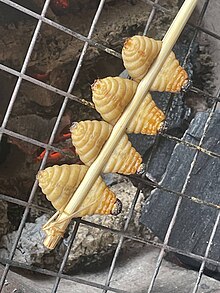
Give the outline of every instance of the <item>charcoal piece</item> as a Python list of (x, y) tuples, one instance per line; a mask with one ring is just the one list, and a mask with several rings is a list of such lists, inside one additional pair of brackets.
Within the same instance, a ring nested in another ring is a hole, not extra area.
[[(45, 119), (35, 114), (29, 114), (27, 115), (22, 115), (14, 117), (9, 119), (8, 125), (8, 129), (16, 132), (22, 135), (36, 139), (43, 142), (48, 142), (48, 137), (52, 131), (55, 124), (57, 118), (55, 117), (51, 119)], [(7, 142), (17, 145), (23, 152), (31, 155), (36, 152), (39, 147), (13, 137), (10, 137)], [(61, 119), (55, 139), (55, 142), (60, 140), (60, 135), (63, 130), (70, 126), (71, 122), (70, 121), (70, 114), (66, 113)]]
[(146, 135), (142, 134), (136, 134), (130, 133), (132, 134), (128, 134), (129, 139), (132, 144), (132, 145), (143, 157), (144, 153), (152, 147), (155, 141), (155, 136)]
[(153, 180), (153, 181), (158, 182), (160, 181), (166, 169), (167, 165), (169, 161), (176, 143), (175, 141), (167, 140), (169, 139), (163, 137), (159, 137), (159, 139), (158, 143), (153, 146), (154, 150), (147, 150), (144, 155), (143, 157), (143, 161), (146, 165), (146, 170), (147, 172)]
[[(211, 202), (216, 204), (220, 204), (219, 191), (219, 181), (220, 163), (219, 158), (209, 156), (185, 145), (177, 143), (174, 148), (173, 152), (161, 181), (160, 185), (175, 191), (181, 192), (189, 172), (193, 160), (196, 160), (185, 191), (185, 194), (196, 197), (207, 202)], [(214, 208), (199, 204), (183, 198), (181, 202), (180, 206), (174, 226), (172, 230), (168, 244), (182, 250), (200, 255), (204, 255), (217, 215), (218, 211)], [(177, 195), (166, 192), (159, 189), (154, 189), (142, 208), (141, 223), (149, 228), (163, 241), (168, 227), (171, 220), (179, 197)], [(220, 138), (219, 128), (220, 124), (220, 113), (216, 112), (212, 117), (203, 142), (203, 147), (213, 152), (220, 154), (220, 148), (219, 144)], [(186, 141), (198, 145), (199, 141), (203, 134), (205, 125), (209, 117), (209, 112), (201, 112), (196, 114), (189, 127), (182, 138)], [(220, 226), (215, 235), (213, 243), (210, 250), (209, 257), (220, 262)], [(183, 262), (194, 266), (198, 268), (200, 264), (199, 261), (192, 260), (191, 258), (179, 256)], [(205, 268), (212, 272), (216, 271), (220, 272), (220, 268), (207, 263)]]
[[(184, 121), (186, 121), (190, 119), (191, 115), (191, 109), (184, 103), (184, 99), (183, 98), (184, 94), (183, 93), (177, 94), (174, 95), (172, 99), (171, 103), (170, 103), (170, 93), (161, 93), (153, 92), (152, 95), (153, 99), (157, 105), (166, 115), (166, 128), (169, 130), (175, 128), (180, 128), (184, 125)], [(166, 113), (167, 112), (169, 102), (170, 104), (169, 109), (168, 113)]]

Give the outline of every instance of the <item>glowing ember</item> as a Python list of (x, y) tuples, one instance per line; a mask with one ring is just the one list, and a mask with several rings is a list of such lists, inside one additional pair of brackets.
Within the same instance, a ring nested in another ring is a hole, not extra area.
[[(65, 154), (58, 152), (53, 151), (49, 152), (47, 159), (47, 162), (52, 163), (56, 163), (65, 157), (69, 155), (72, 156), (74, 155), (75, 156), (76, 154), (74, 150), (74, 147), (69, 147), (71, 148), (63, 148), (61, 151), (65, 153)], [(45, 149), (36, 159), (37, 162), (42, 161), (45, 155), (46, 151)]]
[(60, 141), (64, 141), (70, 138), (71, 138), (71, 133), (68, 133), (60, 135), (59, 140)]
[(60, 9), (67, 9), (69, 6), (69, 1), (67, 0), (52, 0), (51, 3), (52, 6), (57, 8)]
[(43, 81), (47, 81), (49, 77), (49, 74), (47, 73), (37, 73), (35, 74), (31, 74), (32, 77), (38, 80)]
[[(47, 162), (50, 163), (56, 163), (60, 161), (62, 159), (68, 156), (76, 156), (75, 149), (71, 143), (71, 146), (63, 148), (61, 148), (61, 151), (63, 152), (50, 151), (47, 158)], [(67, 140), (71, 137), (71, 133), (64, 133), (59, 136), (59, 140), (56, 142), (60, 142), (59, 143)], [(40, 153), (41, 154), (37, 156), (36, 161), (37, 162), (42, 161), (46, 153), (46, 150), (44, 150)]]

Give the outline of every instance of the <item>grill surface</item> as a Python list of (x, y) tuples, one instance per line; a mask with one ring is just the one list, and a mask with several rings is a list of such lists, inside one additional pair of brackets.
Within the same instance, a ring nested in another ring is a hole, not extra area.
[[(58, 127), (67, 105), (68, 100), (70, 99), (90, 107), (94, 105), (71, 94), (80, 71), (88, 46), (92, 46), (116, 57), (121, 59), (121, 54), (93, 40), (92, 37), (95, 27), (103, 8), (106, 0), (101, 0), (93, 20), (88, 34), (86, 37), (67, 28), (45, 17), (50, 0), (46, 0), (40, 15), (9, 0), (0, 0), (2, 2), (31, 16), (37, 20), (37, 24), (29, 47), (20, 72), (0, 63), (0, 69), (9, 73), (17, 77), (17, 81), (12, 94), (11, 99), (4, 117), (0, 130), (0, 140), (3, 134), (16, 138), (46, 149), (46, 153), (40, 166), (40, 170), (44, 168), (50, 150), (63, 152), (52, 146)], [(198, 146), (186, 142), (174, 136), (169, 135), (163, 132), (159, 133), (155, 140), (155, 145), (157, 145), (159, 136), (163, 136), (167, 139), (176, 141), (189, 147), (197, 150), (190, 167), (188, 174), (181, 192), (177, 192), (174, 190), (167, 190), (170, 194), (174, 194), (179, 196), (175, 211), (171, 220), (163, 243), (142, 239), (127, 233), (127, 229), (140, 193), (140, 188), (135, 194), (122, 231), (115, 230), (110, 228), (80, 219), (73, 220), (74, 224), (70, 239), (66, 247), (66, 251), (58, 272), (32, 267), (31, 270), (47, 275), (56, 277), (52, 292), (58, 292), (59, 284), (61, 279), (66, 279), (89, 286), (95, 287), (103, 292), (125, 292), (124, 290), (111, 286), (111, 280), (115, 267), (124, 239), (129, 239), (155, 247), (159, 248), (160, 250), (155, 269), (148, 292), (152, 292), (159, 271), (165, 254), (165, 252), (173, 252), (199, 260), (201, 263), (196, 283), (192, 292), (197, 293), (206, 263), (210, 263), (219, 266), (219, 262), (209, 258), (209, 251), (219, 223), (220, 215), (219, 211), (204, 256), (197, 255), (177, 249), (168, 245), (169, 238), (176, 220), (181, 202), (183, 198), (198, 202), (198, 204), (210, 206), (215, 209), (220, 210), (220, 206), (209, 202), (204, 202), (198, 201), (194, 198), (184, 193), (199, 152), (203, 152), (207, 155), (219, 158), (219, 154), (213, 153), (203, 147), (203, 141), (217, 104), (219, 100), (219, 90), (216, 91), (216, 95), (211, 95), (198, 88), (193, 87), (190, 89), (211, 99), (215, 102), (211, 109), (203, 134)], [(83, 48), (71, 81), (68, 89), (66, 92), (26, 75), (26, 70), (43, 22), (58, 29), (84, 42)], [(43, 143), (7, 129), (7, 124), (20, 87), (23, 80), (26, 80), (64, 97), (63, 103), (58, 116), (49, 140), (48, 144)], [(120, 236), (118, 244), (104, 285), (102, 284), (67, 275), (62, 272), (66, 262), (73, 242), (77, 234), (78, 229), (81, 224), (94, 227), (114, 233)], [(13, 259), (15, 251), (29, 212), (33, 208), (38, 209), (44, 212), (48, 212), (48, 209), (32, 204), (37, 187), (37, 181), (35, 181), (29, 198), (27, 202), (2, 194), (0, 194), (0, 199), (25, 207), (25, 208), (10, 255), (9, 259), (4, 259), (0, 257), (0, 261), (5, 265), (4, 271), (1, 277), (0, 290), (2, 289), (9, 271), (10, 267), (14, 267), (30, 269), (27, 265), (20, 263), (16, 263)], [(213, 32), (201, 26), (203, 18), (209, 4), (209, 0), (205, 0), (199, 18), (196, 24), (188, 23), (187, 25), (194, 33), (186, 54), (184, 58), (183, 66), (186, 66), (189, 57), (198, 34), (200, 31), (214, 38), (219, 40), (220, 36)], [(168, 12), (165, 8), (158, 4), (159, 0), (151, 1), (145, 1), (147, 5), (151, 5), (152, 9), (144, 30), (143, 34), (147, 34), (152, 21), (157, 11)], [(157, 184), (156, 187), (164, 190), (164, 188)], [(147, 182), (148, 185), (152, 184), (155, 188), (155, 184)], [(170, 95), (170, 102), (174, 96)], [(152, 148), (152, 155), (153, 153), (155, 148)], [(167, 112), (170, 111), (168, 106)]]

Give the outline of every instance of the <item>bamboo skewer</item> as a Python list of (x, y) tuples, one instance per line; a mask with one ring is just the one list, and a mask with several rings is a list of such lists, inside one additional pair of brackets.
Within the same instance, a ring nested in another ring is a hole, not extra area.
[[(133, 99), (127, 107), (115, 126), (114, 127), (109, 138), (105, 144), (97, 158), (90, 167), (81, 183), (78, 187), (74, 194), (62, 213), (57, 218), (52, 224), (50, 220), (50, 229), (45, 229), (47, 235), (43, 244), (50, 249), (54, 249), (65, 231), (71, 220), (71, 215), (78, 209), (101, 172), (120, 139), (125, 132), (127, 125), (132, 118), (148, 92), (153, 82), (171, 51), (184, 27), (192, 13), (196, 5), (198, 0), (185, 0), (182, 6), (164, 37), (161, 51), (146, 75), (139, 84)], [(45, 227), (48, 226), (46, 222)]]

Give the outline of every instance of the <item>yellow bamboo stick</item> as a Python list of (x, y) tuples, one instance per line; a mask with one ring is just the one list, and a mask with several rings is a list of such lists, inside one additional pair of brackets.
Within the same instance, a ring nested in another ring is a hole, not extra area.
[(109, 138), (102, 149), (98, 157), (90, 167), (81, 183), (78, 187), (73, 196), (65, 208), (63, 214), (62, 212), (51, 226), (50, 222), (50, 229), (46, 230), (47, 236), (43, 244), (50, 249), (56, 248), (55, 247), (62, 236), (71, 219), (70, 216), (78, 209), (101, 172), (120, 139), (125, 132), (128, 123), (132, 118), (149, 90), (153, 82), (171, 51), (184, 27), (192, 13), (196, 5), (198, 0), (185, 0), (182, 6), (171, 25), (163, 39), (163, 42), (161, 50), (158, 56), (148, 72), (139, 84), (136, 92), (130, 104), (129, 104), (113, 129)]

